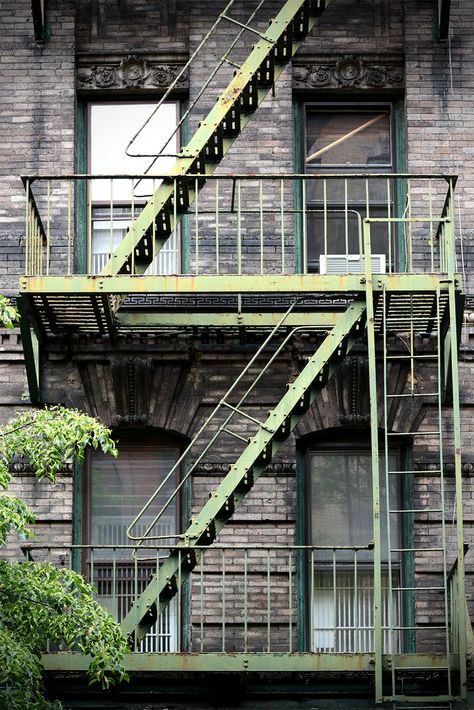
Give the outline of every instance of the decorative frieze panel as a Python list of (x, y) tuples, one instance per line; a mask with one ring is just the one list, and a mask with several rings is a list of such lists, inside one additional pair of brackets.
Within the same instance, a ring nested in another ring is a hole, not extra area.
[(339, 56), (335, 55), (324, 56), (312, 57), (305, 56), (300, 59), (296, 58), (293, 65), (293, 88), (300, 90), (328, 90), (339, 89), (368, 90), (375, 91), (401, 89), (404, 87), (404, 71), (403, 58), (398, 56), (388, 57), (376, 57), (352, 55)]
[[(105, 57), (101, 56), (93, 57), (79, 57), (77, 63), (77, 90), (129, 90), (134, 89), (165, 90), (177, 78), (183, 67), (184, 63), (172, 62), (132, 54), (125, 57)], [(187, 73), (178, 78), (177, 89), (185, 89), (189, 86)]]

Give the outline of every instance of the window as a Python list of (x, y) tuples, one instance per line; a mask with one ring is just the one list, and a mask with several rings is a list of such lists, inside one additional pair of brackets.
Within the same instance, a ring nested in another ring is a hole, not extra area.
[[(362, 218), (367, 217), (385, 217), (393, 213), (395, 187), (393, 179), (350, 179), (351, 175), (366, 173), (393, 173), (394, 155), (391, 105), (329, 105), (307, 104), (305, 108), (305, 148), (304, 159), (305, 171), (313, 175), (349, 175), (348, 179), (338, 177), (325, 180), (308, 181), (306, 193), (307, 223), (307, 253), (308, 271), (327, 273), (333, 272), (342, 273), (358, 271), (363, 268), (360, 257), (362, 250)], [(372, 223), (371, 228), (372, 254), (375, 272), (382, 272), (396, 260), (394, 232), (390, 225)]]
[[(315, 549), (311, 556), (309, 575), (310, 601), (310, 634), (312, 650), (319, 652), (372, 652), (374, 648), (373, 587), (373, 550), (369, 549), (373, 538), (372, 487), (371, 456), (368, 449), (338, 447), (338, 449), (311, 449), (307, 452), (308, 518), (308, 544), (332, 549)], [(382, 617), (384, 648), (390, 648), (389, 629), (391, 620), (393, 625), (400, 627), (401, 606), (396, 592), (389, 594), (389, 552), (386, 507), (385, 460), (381, 457), (381, 515), (382, 527), (381, 544), (383, 569), (382, 574)], [(401, 574), (400, 555), (400, 526), (398, 516), (391, 515), (390, 533), (392, 587), (396, 587)], [(400, 486), (396, 476), (390, 475), (390, 509), (400, 510)], [(389, 455), (389, 471), (398, 470), (397, 452)], [(398, 649), (401, 640), (396, 636), (394, 652)]]
[[(156, 553), (154, 548), (146, 560), (146, 542), (143, 547), (142, 561), (135, 562), (131, 550), (123, 547), (131, 544), (126, 533), (129, 525), (175, 464), (180, 453), (176, 446), (137, 440), (120, 439), (118, 459), (91, 451), (88, 462), (84, 500), (85, 542), (92, 547), (84, 562), (84, 571), (97, 588), (99, 601), (120, 621), (124, 618), (131, 606), (134, 596), (141, 593), (156, 570)], [(177, 606), (175, 601), (168, 606), (142, 643), (141, 651), (172, 651), (177, 649)], [(178, 480), (175, 475), (164, 487), (159, 496), (134, 529), (136, 536), (144, 533), (175, 488)], [(164, 536), (173, 536), (178, 529), (179, 503), (175, 499), (159, 522), (152, 529), (149, 535)], [(175, 544), (175, 538), (161, 540), (164, 546)], [(160, 541), (150, 540), (149, 544), (153, 546), (159, 545)], [(164, 549), (159, 556), (167, 555)]]
[[(127, 145), (156, 108), (156, 103), (89, 103), (88, 172), (92, 174), (116, 175), (144, 174), (153, 159), (149, 157), (131, 157), (126, 154)], [(88, 272), (99, 273), (112, 253), (126, 234), (133, 218), (137, 217), (159, 181), (148, 179), (140, 181), (103, 179), (91, 181), (90, 196), (92, 212), (90, 216), (91, 230), (88, 260)], [(162, 150), (177, 124), (178, 116), (178, 103), (165, 101), (134, 142), (130, 151), (139, 154), (155, 154), (161, 152), (172, 155), (178, 152), (178, 135), (173, 136)], [(152, 271), (159, 274), (180, 273), (179, 232), (170, 237), (157, 255)], [(174, 162), (174, 158), (162, 157), (155, 162), (150, 174), (164, 174)]]

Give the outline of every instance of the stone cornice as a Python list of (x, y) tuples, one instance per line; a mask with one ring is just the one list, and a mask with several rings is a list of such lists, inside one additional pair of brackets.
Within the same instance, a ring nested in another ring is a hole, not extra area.
[(292, 81), (293, 89), (298, 91), (331, 90), (343, 90), (390, 91), (403, 89), (405, 81), (404, 72), (404, 63), (402, 55), (362, 55), (350, 54), (332, 55), (305, 55), (297, 56), (293, 63), (293, 77)]
[[(76, 72), (77, 90), (82, 91), (129, 90), (141, 89), (154, 91), (167, 89), (177, 76), (185, 64), (185, 58), (180, 55), (173, 57), (167, 55), (162, 57), (154, 55), (131, 54), (126, 56), (112, 55), (86, 55), (77, 57)], [(176, 89), (188, 89), (188, 77), (185, 73), (177, 83)]]

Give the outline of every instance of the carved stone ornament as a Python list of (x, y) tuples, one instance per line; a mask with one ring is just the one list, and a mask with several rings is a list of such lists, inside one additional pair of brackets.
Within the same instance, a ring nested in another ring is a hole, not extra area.
[[(166, 89), (178, 76), (183, 66), (179, 63), (173, 63), (145, 58), (133, 54), (123, 58), (106, 58), (100, 57), (95, 60), (84, 57), (78, 58), (77, 75), (77, 89), (82, 90), (129, 89)], [(188, 76), (184, 74), (178, 79), (177, 88), (186, 88), (188, 84)]]
[(301, 90), (324, 89), (353, 89), (382, 90), (404, 88), (404, 74), (403, 59), (399, 57), (383, 57), (377, 58), (352, 55), (333, 56), (309, 57), (305, 56), (295, 60), (293, 67), (293, 88)]

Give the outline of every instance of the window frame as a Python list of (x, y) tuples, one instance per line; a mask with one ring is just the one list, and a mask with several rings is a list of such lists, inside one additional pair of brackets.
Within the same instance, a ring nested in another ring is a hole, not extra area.
[[(338, 97), (325, 94), (317, 101), (301, 97), (296, 99), (294, 106), (294, 117), (295, 149), (294, 154), (295, 172), (301, 174), (307, 174), (306, 166), (307, 112), (307, 107), (317, 107), (323, 110), (366, 109), (388, 109), (390, 113), (390, 131), (392, 166), (394, 173), (402, 173), (405, 169), (405, 128), (403, 99), (399, 94), (389, 96), (383, 95), (379, 97), (375, 95), (365, 96), (360, 95), (353, 98), (347, 95)], [(295, 247), (295, 273), (303, 273), (303, 242), (304, 234), (307, 230), (303, 230), (302, 217), (303, 199), (301, 181), (295, 181), (295, 233), (297, 240)], [(405, 261), (405, 249), (402, 231), (399, 225), (395, 225), (395, 235), (398, 258), (395, 267), (402, 269)], [(402, 181), (396, 181), (396, 187), (393, 203), (398, 214), (403, 212), (403, 208), (406, 190)]]
[[(76, 170), (79, 175), (89, 175), (91, 142), (90, 138), (91, 124), (91, 106), (98, 105), (156, 104), (163, 97), (154, 93), (146, 96), (126, 93), (126, 95), (102, 96), (79, 95), (77, 100), (75, 142), (76, 140)], [(89, 261), (88, 246), (88, 224), (87, 207), (89, 203), (88, 187), (86, 181), (81, 180), (76, 183), (75, 197), (75, 226), (76, 236), (75, 257), (77, 274), (87, 274)], [(178, 270), (180, 274), (186, 273), (189, 268), (189, 231), (186, 217), (181, 220), (178, 242)], [(180, 96), (172, 93), (167, 102), (176, 105), (176, 123), (180, 120), (187, 108), (187, 102)], [(184, 121), (177, 133), (177, 152), (188, 142), (189, 134), (188, 122)], [(127, 205), (131, 203), (118, 200), (114, 202), (118, 207), (121, 202)]]
[[(93, 451), (88, 447), (83, 462), (75, 465), (73, 544), (83, 546), (90, 545), (90, 528), (91, 464)], [(144, 447), (170, 449), (175, 449), (177, 461), (187, 445), (183, 437), (159, 431), (145, 431), (127, 428), (113, 431), (112, 436), (118, 438), (119, 458), (121, 446), (128, 446), (132, 449), (139, 449)], [(188, 581), (183, 584), (181, 592), (180, 615), (179, 623), (177, 623), (177, 651), (186, 651), (190, 636), (189, 631), (191, 624), (190, 599), (190, 585)], [(191, 496), (190, 483), (189, 481), (179, 490), (176, 501), (176, 532), (179, 533), (184, 522), (190, 517), (191, 509)], [(87, 578), (87, 561), (84, 550), (78, 549), (73, 556), (73, 568)], [(180, 465), (177, 472), (177, 484), (181, 481), (188, 464), (187, 458)], [(164, 540), (164, 545), (176, 545), (176, 539)]]
[[(298, 595), (297, 624), (297, 647), (300, 652), (315, 652), (311, 647), (311, 615), (309, 611), (312, 602), (309, 570), (310, 560), (311, 535), (310, 476), (309, 457), (312, 451), (325, 452), (357, 451), (370, 452), (370, 435), (368, 431), (346, 431), (337, 429), (312, 434), (299, 441), (296, 454), (297, 488), (297, 513), (296, 536), (297, 543), (301, 548), (297, 561)], [(408, 438), (400, 438), (400, 442), (390, 450), (396, 453), (398, 470), (406, 473), (398, 473), (399, 500), (403, 509), (413, 510), (413, 490), (412, 441)], [(401, 581), (404, 586), (412, 587), (414, 583), (414, 561), (413, 552), (402, 553), (398, 566)], [(399, 525), (399, 540), (401, 548), (410, 548), (413, 536), (413, 513), (407, 513), (400, 516)], [(409, 591), (404, 596), (400, 611), (402, 625), (413, 626), (414, 614), (414, 593)], [(415, 652), (415, 633), (409, 630), (402, 633), (400, 652)], [(383, 432), (379, 432), (379, 450), (384, 450)], [(381, 567), (388, 568), (388, 562)], [(365, 566), (361, 562), (360, 569)]]

